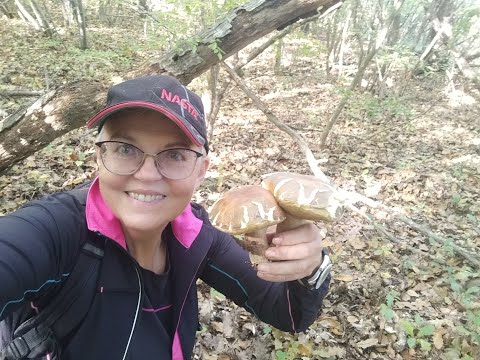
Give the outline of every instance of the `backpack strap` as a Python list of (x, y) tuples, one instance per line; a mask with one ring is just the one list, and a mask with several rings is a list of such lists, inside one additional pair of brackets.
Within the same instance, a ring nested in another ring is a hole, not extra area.
[(49, 304), (36, 315), (23, 323), (14, 331), (14, 338), (0, 353), (0, 360), (15, 360), (36, 358), (52, 353), (58, 354), (61, 350), (58, 341), (64, 339), (78, 327), (88, 312), (96, 294), (97, 280), (104, 253), (104, 247), (105, 243), (103, 239), (97, 238), (85, 242), (81, 249), (78, 259), (71, 273), (63, 285), (53, 297)]

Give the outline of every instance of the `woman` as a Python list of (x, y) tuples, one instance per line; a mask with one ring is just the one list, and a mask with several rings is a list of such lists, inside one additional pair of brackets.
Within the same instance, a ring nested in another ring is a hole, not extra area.
[(66, 192), (48, 196), (0, 219), (0, 349), (12, 339), (14, 330), (23, 321), (42, 309), (52, 299), (54, 290), (67, 280), (85, 241), (102, 242), (104, 253), (96, 282), (97, 290), (81, 323), (64, 339), (59, 339), (63, 359), (187, 359), (191, 357), (198, 321), (196, 279), (200, 278), (264, 321), (284, 331), (303, 331), (316, 319), (330, 280), (310, 286), (307, 281), (314, 272), (316, 281), (326, 257), (322, 255), (321, 235), (314, 225), (306, 225), (286, 233), (274, 235), (273, 244), (266, 255), (271, 262), (261, 264), (255, 270), (249, 262), (247, 253), (228, 235), (212, 227), (204, 208), (189, 201), (203, 180), (209, 164), (204, 112), (200, 98), (170, 76), (148, 76), (126, 81), (114, 86), (108, 92), (106, 107), (91, 119), (86, 126), (99, 128), (96, 151), (99, 170), (98, 177), (79, 195)]

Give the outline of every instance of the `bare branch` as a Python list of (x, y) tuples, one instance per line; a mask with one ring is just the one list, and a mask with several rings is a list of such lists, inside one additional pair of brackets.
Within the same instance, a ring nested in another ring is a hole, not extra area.
[(305, 154), (308, 163), (313, 173), (323, 181), (329, 185), (330, 181), (318, 166), (319, 162), (315, 157), (308, 145), (302, 137), (277, 117), (259, 97), (250, 90), (236, 72), (226, 64), (222, 62), (222, 66), (242, 90), (266, 116), (268, 120), (275, 124), (279, 129), (285, 132), (294, 139)]
[(0, 91), (0, 96), (7, 97), (31, 97), (40, 96), (46, 93), (44, 91), (40, 91), (24, 90), (20, 89), (18, 90), (10, 90)]

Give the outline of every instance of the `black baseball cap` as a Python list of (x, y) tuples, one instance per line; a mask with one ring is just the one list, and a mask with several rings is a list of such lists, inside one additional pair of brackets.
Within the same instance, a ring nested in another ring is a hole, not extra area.
[(171, 76), (163, 75), (152, 75), (131, 79), (115, 85), (109, 89), (105, 108), (92, 117), (87, 123), (88, 128), (98, 127), (99, 132), (102, 127), (109, 116), (118, 111), (128, 108), (147, 108), (155, 110), (159, 112), (175, 122), (196, 145), (205, 147), (208, 153), (208, 146), (205, 117), (203, 105), (200, 97), (188, 89), (175, 78)]

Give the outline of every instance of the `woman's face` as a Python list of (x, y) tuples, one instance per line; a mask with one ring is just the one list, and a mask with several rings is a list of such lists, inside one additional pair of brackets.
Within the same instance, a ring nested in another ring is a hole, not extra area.
[[(97, 146), (97, 161), (99, 168), (99, 183), (102, 196), (127, 233), (148, 234), (154, 234), (162, 231), (166, 225), (181, 213), (189, 203), (195, 190), (201, 183), (205, 175), (209, 162), (208, 157), (204, 156), (197, 159), (194, 170), (190, 176), (181, 180), (173, 180), (166, 178), (159, 173), (152, 157), (147, 157), (141, 168), (135, 173), (131, 175), (116, 175), (107, 170), (100, 159), (100, 151)], [(113, 140), (120, 141), (134, 145), (146, 153), (156, 154), (163, 150), (171, 148), (186, 148), (202, 152), (201, 148), (193, 144), (178, 126), (174, 122), (157, 112), (148, 110), (122, 112), (107, 120), (102, 133), (101, 141)]]

